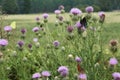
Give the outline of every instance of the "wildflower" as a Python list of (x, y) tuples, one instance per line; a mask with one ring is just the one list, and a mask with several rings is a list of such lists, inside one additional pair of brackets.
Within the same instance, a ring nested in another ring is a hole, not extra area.
[(36, 17), (36, 21), (39, 21), (41, 19), (38, 17)]
[(28, 44), (28, 48), (29, 48), (31, 52), (32, 50), (32, 44)]
[(39, 27), (35, 27), (31, 30), (34, 32), (38, 32), (40, 30)]
[(110, 58), (109, 63), (109, 64), (114, 66), (114, 65), (118, 64), (118, 62), (116, 58)]
[(44, 19), (47, 19), (49, 15), (46, 13), (44, 13), (43, 16)]
[(76, 8), (72, 8), (70, 11), (70, 13), (74, 15), (78, 15), (82, 14), (82, 11), (80, 9)]
[(68, 68), (65, 66), (60, 66), (58, 69), (58, 71), (62, 77), (66, 77), (68, 74)]
[(78, 29), (82, 27), (81, 23), (80, 22), (79, 20), (75, 25)]
[(21, 47), (25, 44), (24, 43), (23, 41), (18, 41), (18, 43), (17, 43), (19, 47)]
[(40, 43), (38, 42), (35, 43), (36, 48), (39, 48), (40, 47)]
[(0, 39), (0, 46), (4, 46), (3, 47), (8, 45), (8, 40), (4, 39)]
[(11, 26), (5, 26), (4, 29), (4, 31), (9, 32), (13, 29), (12, 28)]
[(24, 34), (28, 31), (24, 28), (22, 28), (21, 31), (22, 34)]
[(94, 8), (91, 6), (87, 6), (89, 7), (85, 7), (87, 8), (85, 9), (87, 13), (90, 13), (94, 11)]
[(67, 29), (67, 30), (70, 34), (74, 29), (72, 26), (68, 26)]
[(120, 73), (118, 72), (114, 72), (112, 75), (114, 79), (115, 80), (120, 80)]
[(49, 77), (51, 75), (48, 71), (44, 71), (41, 73), (43, 77)]
[(100, 18), (99, 22), (100, 21), (102, 24), (104, 22), (105, 18), (105, 13), (103, 12), (99, 12), (98, 14)]
[(74, 55), (70, 54), (69, 53), (68, 58), (72, 59), (70, 58), (73, 58), (73, 56)]
[(66, 77), (68, 75), (68, 71), (63, 71), (59, 74), (63, 77)]
[(38, 42), (38, 38), (33, 38), (34, 43), (35, 42)]
[(81, 80), (87, 80), (87, 75), (85, 74), (79, 74), (78, 79)]
[(59, 7), (59, 10), (63, 10), (64, 8), (63, 4), (62, 6), (61, 4)]
[(81, 26), (81, 30), (84, 31), (87, 29), (83, 26), (82, 28)]
[(56, 48), (57, 47), (60, 45), (60, 42), (56, 40), (56, 41), (53, 42), (53, 44)]
[(62, 51), (65, 51), (65, 47), (63, 45), (61, 48)]
[(58, 17), (59, 21), (63, 21), (63, 17), (61, 16)]
[(117, 40), (111, 40), (110, 42), (110, 46), (117, 46), (118, 42)]
[(16, 57), (17, 57), (17, 52), (16, 51), (12, 51), (12, 52), (11, 56)]
[(58, 26), (59, 24), (57, 20), (55, 23), (55, 26)]
[(62, 12), (60, 10), (56, 10), (53, 12), (57, 15), (58, 15)]
[(106, 14), (102, 11), (98, 13), (99, 17), (102, 17)]
[(60, 73), (64, 71), (68, 71), (68, 68), (65, 66), (60, 66), (58, 69), (59, 74)]
[(32, 76), (33, 79), (37, 79), (41, 77), (41, 74), (39, 73), (34, 73)]
[(118, 45), (118, 41), (116, 40), (111, 40), (110, 43), (110, 49), (114, 54), (116, 52), (118, 47), (117, 47)]
[(80, 57), (76, 57), (75, 60), (77, 62), (81, 62), (81, 58)]

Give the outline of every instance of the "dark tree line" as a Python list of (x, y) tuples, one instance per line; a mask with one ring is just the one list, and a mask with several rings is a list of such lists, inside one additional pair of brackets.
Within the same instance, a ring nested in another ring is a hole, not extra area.
[(107, 11), (116, 10), (120, 9), (120, 0), (0, 0), (0, 5), (1, 5), (3, 10), (7, 13), (9, 14), (13, 14), (20, 13), (20, 14), (24, 13), (22, 14), (26, 13), (24, 14), (29, 13), (33, 13), (48, 12), (54, 12), (54, 10), (58, 8), (59, 5), (63, 5), (65, 6), (65, 10), (68, 12), (72, 7), (77, 7), (81, 9), (83, 11), (85, 10), (83, 9), (87, 6), (93, 6), (95, 9), (95, 11), (100, 11), (98, 10)]

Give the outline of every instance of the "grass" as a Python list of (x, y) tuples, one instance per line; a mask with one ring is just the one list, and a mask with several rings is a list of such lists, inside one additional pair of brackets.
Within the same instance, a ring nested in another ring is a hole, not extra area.
[[(9, 45), (8, 45), (6, 50), (1, 52), (5, 55), (0, 60), (0, 69), (1, 71), (0, 76), (0, 80), (31, 80), (32, 74), (46, 70), (50, 71), (51, 75), (52, 76), (48, 79), (50, 80), (54, 80), (55, 75), (61, 78), (58, 80), (63, 80), (59, 75), (57, 71), (58, 67), (62, 65), (68, 67), (69, 69), (69, 74), (67, 78), (69, 78), (66, 80), (78, 80), (74, 78), (76, 74), (79, 74), (77, 70), (77, 64), (74, 60), (75, 57), (78, 56), (82, 58), (81, 66), (84, 68), (86, 75), (87, 73), (88, 80), (112, 80), (112, 76), (111, 74), (118, 71), (119, 73), (119, 68), (120, 64), (118, 64), (115, 68), (111, 69), (109, 67), (108, 62), (111, 57), (115, 57), (120, 61), (119, 56), (120, 58), (119, 51), (115, 54), (111, 54), (113, 53), (109, 51), (109, 41), (112, 39), (116, 39), (119, 43), (120, 41), (120, 37), (119, 39), (120, 33), (119, 34), (120, 28), (120, 16), (118, 12), (106, 12), (106, 19), (104, 25), (103, 24), (104, 28), (100, 39), (104, 40), (102, 42), (102, 46), (103, 50), (101, 52), (101, 45), (98, 40), (97, 36), (100, 36), (100, 32), (96, 32), (96, 36), (94, 38), (94, 33), (88, 31), (88, 36), (85, 40), (82, 36), (83, 35), (79, 35), (78, 36), (76, 28), (74, 31), (74, 37), (69, 39), (68, 38), (69, 35), (66, 29), (65, 25), (56, 27), (54, 23), (56, 19), (54, 14), (50, 14), (48, 24), (45, 26), (46, 34), (43, 31), (39, 32), (40, 36), (36, 35), (32, 32), (32, 28), (36, 26), (35, 17), (43, 15), (41, 14), (18, 15), (8, 15), (5, 20), (4, 25), (9, 25), (12, 21), (16, 21), (17, 23), (17, 29), (13, 30), (12, 34), (9, 39)], [(26, 37), (24, 41), (25, 42), (24, 49), (23, 51), (19, 51), (16, 47), (17, 40), (18, 41), (23, 39), (20, 38), (21, 34), (21, 31), (20, 33), (21, 28), (26, 28), (27, 30)], [(40, 47), (36, 49), (36, 44), (35, 44), (32, 39), (36, 37), (40, 38), (39, 39)], [(57, 39), (60, 43), (60, 47), (59, 45), (58, 49), (54, 48), (53, 43)], [(34, 51), (30, 52), (28, 47), (27, 47), (29, 43), (33, 44), (33, 50)], [(72, 54), (74, 58), (69, 59), (68, 54)], [(64, 14), (65, 18), (69, 17), (69, 13), (65, 13), (67, 14)], [(97, 67), (93, 67), (96, 63), (100, 63)], [(100, 27), (98, 23), (96, 27)], [(14, 50), (15, 51), (17, 52), (15, 54)], [(97, 13), (94, 14), (97, 15)]]

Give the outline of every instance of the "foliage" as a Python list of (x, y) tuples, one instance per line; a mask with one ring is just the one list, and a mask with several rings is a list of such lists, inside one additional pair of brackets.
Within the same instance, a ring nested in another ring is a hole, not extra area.
[(18, 9), (18, 6), (16, 0), (3, 0), (3, 4), (2, 5), (3, 11), (4, 11), (8, 14), (13, 14), (17, 13)]
[[(120, 9), (120, 5), (119, 0), (74, 0), (76, 1), (72, 0), (43, 0), (45, 1), (41, 0), (17, 0), (17, 4), (16, 5), (16, 0), (12, 0), (12, 2), (9, 0), (3, 0), (4, 1), (0, 4), (6, 4), (3, 7), (6, 12), (10, 12), (11, 13), (10, 11), (12, 11), (12, 13), (16, 13), (16, 10), (14, 10), (17, 8), (18, 9), (18, 13), (34, 13), (49, 12), (53, 12), (59, 5), (63, 5), (67, 8), (65, 9), (67, 13), (68, 11), (69, 13), (70, 8), (77, 7), (84, 11), (84, 8), (87, 6), (93, 6), (95, 7), (95, 11), (101, 10), (104, 11), (108, 11), (117, 10), (115, 9), (119, 10)], [(13, 8), (13, 5), (15, 5), (15, 9), (11, 9), (9, 8)], [(8, 7), (6, 6), (7, 4), (8, 6)], [(1, 2), (2, 0), (0, 0)]]

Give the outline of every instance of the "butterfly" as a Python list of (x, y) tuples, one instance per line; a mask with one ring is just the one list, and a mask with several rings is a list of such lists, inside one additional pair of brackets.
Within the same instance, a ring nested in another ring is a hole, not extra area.
[(16, 29), (16, 21), (14, 21), (9, 25), (14, 29)]
[(84, 69), (82, 68), (80, 64), (77, 64), (77, 68), (79, 73), (85, 73)]
[(87, 22), (86, 17), (84, 17), (80, 20), (80, 24), (83, 25), (81, 26), (86, 28), (87, 26)]

